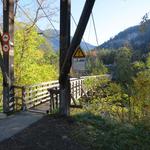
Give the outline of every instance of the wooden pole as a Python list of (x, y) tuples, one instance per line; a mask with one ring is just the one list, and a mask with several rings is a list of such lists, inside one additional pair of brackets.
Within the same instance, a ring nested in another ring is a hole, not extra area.
[(3, 34), (7, 33), (10, 37), (10, 41), (9, 39), (8, 46), (9, 44), (10, 48), (8, 51), (3, 51), (3, 54), (4, 66), (6, 69), (6, 73), (10, 81), (10, 82), (5, 83), (7, 82), (3, 81), (3, 112), (9, 114), (14, 111), (14, 90), (13, 86), (14, 78), (14, 0), (3, 0)]
[(65, 59), (64, 57), (64, 62), (61, 68), (62, 68), (61, 72), (61, 76), (63, 79), (65, 75), (68, 74), (69, 74), (70, 70), (72, 64), (71, 63), (72, 57), (74, 52), (79, 45), (80, 43), (86, 28), (91, 13), (95, 2), (95, 0), (86, 0), (86, 2), (84, 6), (84, 8), (81, 15), (78, 25), (72, 40), (68, 50)]
[[(70, 78), (68, 74), (65, 74), (63, 78), (61, 76), (62, 64), (64, 64), (64, 59), (66, 56), (68, 49), (70, 45), (70, 17), (71, 5), (71, 1), (69, 0), (61, 0), (60, 3), (60, 63), (60, 75), (59, 79), (60, 89), (60, 115), (64, 116), (68, 116), (70, 113), (70, 103), (71, 99), (70, 90)], [(66, 69), (65, 67), (64, 70)], [(69, 61), (68, 63), (70, 63)]]
[(86, 0), (86, 2), (80, 18), (79, 23), (75, 32), (75, 34), (70, 44), (70, 2), (71, 4), (70, 0), (61, 0), (60, 3), (60, 74), (59, 78), (60, 88), (60, 114), (63, 115), (68, 116), (70, 112), (70, 104), (71, 98), (70, 91), (70, 81), (69, 76), (70, 70), (72, 63), (72, 58), (73, 54), (77, 47), (80, 43), (85, 30), (93, 7), (95, 2), (95, 0)]

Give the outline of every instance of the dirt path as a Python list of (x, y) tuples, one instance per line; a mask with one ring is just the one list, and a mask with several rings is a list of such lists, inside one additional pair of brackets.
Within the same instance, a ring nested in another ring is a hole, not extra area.
[(74, 140), (73, 139), (71, 135), (72, 131), (77, 127), (77, 124), (71, 119), (60, 118), (52, 116), (45, 116), (40, 120), (16, 135), (0, 143), (0, 150), (87, 150), (87, 148), (86, 148), (81, 145), (80, 145)]

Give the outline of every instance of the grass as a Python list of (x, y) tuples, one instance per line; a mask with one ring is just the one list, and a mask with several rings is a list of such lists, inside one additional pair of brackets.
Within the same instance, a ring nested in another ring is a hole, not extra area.
[(18, 150), (22, 149), (23, 150), (31, 149), (42, 150), (49, 150), (47, 149), (56, 150), (97, 150), (150, 150), (150, 127), (148, 122), (143, 121), (137, 122), (134, 124), (123, 124), (103, 119), (99, 116), (82, 110), (78, 110), (73, 112), (72, 117), (65, 118), (67, 117), (51, 116), (53, 115), (43, 117), (42, 119), (28, 127), (28, 128), (8, 139), (0, 143), (0, 150), (5, 150), (3, 149), (11, 150), (13, 149)]
[(2, 104), (0, 102), (0, 111), (1, 113), (3, 109), (2, 108)]
[[(0, 112), (4, 111), (3, 110), (2, 97), (2, 95), (0, 95)], [(1, 90), (0, 89), (0, 91), (1, 91)]]
[(82, 145), (86, 145), (87, 148), (87, 144), (89, 149), (100, 150), (149, 150), (150, 148), (150, 124), (143, 121), (139, 122), (137, 122), (134, 124), (123, 124), (111, 122), (107, 120), (103, 119), (99, 116), (94, 115), (90, 113), (84, 112), (75, 115), (74, 113), (74, 118), (75, 118), (79, 126), (79, 128), (72, 133), (72, 137), (73, 137)]

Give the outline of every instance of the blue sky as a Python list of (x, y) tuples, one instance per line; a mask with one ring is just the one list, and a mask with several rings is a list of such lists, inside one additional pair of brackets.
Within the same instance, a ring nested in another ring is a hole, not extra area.
[[(96, 0), (93, 11), (94, 16), (95, 20), (98, 37), (99, 44), (103, 43), (103, 42), (108, 40), (112, 37), (114, 36), (121, 31), (129, 27), (139, 24), (144, 14), (150, 11), (150, 0)], [(77, 23), (78, 21), (85, 2), (85, 0), (71, 0), (72, 4), (72, 13), (76, 21)], [(90, 19), (85, 33), (84, 36), (85, 41), (86, 41), (94, 45), (97, 45), (91, 19)], [(27, 7), (26, 11), (30, 14), (31, 12), (33, 13), (36, 6), (35, 4), (35, 0), (22, 0), (20, 1), (20, 5)], [(47, 19), (42, 19), (38, 22), (38, 26), (42, 29), (53, 28), (50, 24)], [(56, 7), (60, 8), (59, 7), (60, 0), (46, 0), (49, 1), (50, 8)], [(58, 28), (59, 30), (59, 14), (58, 12), (57, 17), (53, 17), (54, 20), (57, 20), (57, 22), (53, 22), (57, 30)], [(72, 21), (72, 30), (71, 34), (73, 35), (76, 27), (74, 23)], [(31, 6), (27, 5), (28, 4), (30, 4), (31, 2)]]
[[(112, 37), (121, 31), (131, 26), (133, 26), (139, 24), (141, 20), (145, 13), (150, 11), (150, 0), (96, 0), (95, 5), (93, 11), (94, 16), (96, 24), (98, 36), (99, 44), (103, 43), (103, 42), (108, 40), (111, 36)], [(84, 0), (72, 0), (72, 12), (76, 19), (77, 20), (80, 14), (80, 10), (82, 10)], [(90, 24), (89, 24), (86, 31), (84, 36), (85, 40), (95, 45), (96, 45), (96, 42), (94, 33), (93, 29), (90, 28)], [(90, 38), (89, 35), (89, 30), (91, 30), (90, 33)]]
[[(100, 44), (108, 40), (112, 37), (114, 36), (121, 31), (122, 31), (127, 28), (139, 24), (144, 14), (150, 11), (150, 0), (96, 0), (93, 10), (94, 17), (95, 21), (99, 44)], [(80, 16), (85, 2), (85, 0), (71, 0), (72, 6), (71, 4), (72, 9), (72, 13), (75, 18), (76, 21), (78, 22)], [(86, 41), (94, 45), (97, 45), (93, 28), (92, 20), (90, 19), (85, 33), (84, 36), (85, 41)], [(76, 27), (74, 23), (72, 21), (72, 36), (74, 33), (74, 31)], [(56, 0), (55, 6), (59, 7), (59, 0)], [(59, 28), (59, 23), (55, 23), (56, 28)]]

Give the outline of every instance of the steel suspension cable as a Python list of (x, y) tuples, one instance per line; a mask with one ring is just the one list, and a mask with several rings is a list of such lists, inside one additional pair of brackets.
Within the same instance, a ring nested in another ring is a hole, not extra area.
[(97, 46), (99, 46), (98, 38), (96, 28), (94, 17), (93, 12), (91, 14), (93, 23), (95, 35), (96, 38)]
[(52, 22), (47, 14), (39, 1), (37, 0), (38, 4), (42, 10), (49, 22), (55, 31), (58, 36), (59, 34), (57, 30)]
[[(72, 14), (71, 12), (70, 14), (71, 16), (73, 21), (77, 28), (77, 23), (73, 15)], [(88, 51), (89, 49), (89, 48), (84, 39), (83, 37), (83, 41), (87, 49)]]
[[(40, 28), (31, 18), (22, 7), (18, 4), (18, 7), (25, 15), (33, 24), (34, 22), (34, 24), (44, 37), (48, 38), (48, 37), (43, 31), (42, 33)], [(58, 36), (57, 34), (56, 38)]]

